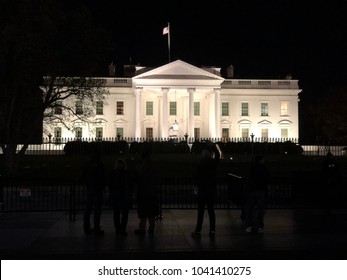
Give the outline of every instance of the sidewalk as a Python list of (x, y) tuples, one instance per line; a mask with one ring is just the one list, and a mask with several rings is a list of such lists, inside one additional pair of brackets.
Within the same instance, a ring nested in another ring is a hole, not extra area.
[(106, 233), (103, 237), (85, 236), (82, 229), (82, 213), (78, 214), (75, 222), (70, 222), (68, 214), (60, 212), (16, 213), (6, 213), (0, 216), (0, 253), (1, 259), (347, 259), (347, 212), (334, 210), (330, 215), (323, 214), (323, 210), (268, 210), (265, 217), (265, 233), (261, 235), (245, 233), (238, 210), (216, 210), (217, 223), (216, 236), (213, 240), (208, 237), (208, 216), (206, 210), (204, 225), (201, 240), (193, 239), (190, 235), (195, 226), (197, 210), (167, 210), (163, 212), (163, 219), (157, 222), (155, 236), (136, 236), (133, 232), (138, 224), (136, 211), (132, 210), (129, 215), (128, 236), (121, 238), (115, 236), (111, 211), (103, 212), (101, 224)]

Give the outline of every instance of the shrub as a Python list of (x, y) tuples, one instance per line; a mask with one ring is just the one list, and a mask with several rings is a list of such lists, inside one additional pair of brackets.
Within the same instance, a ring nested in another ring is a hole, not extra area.
[(66, 143), (64, 147), (64, 152), (69, 155), (74, 154), (86, 155), (88, 154), (97, 152), (103, 154), (108, 154), (112, 155), (124, 153), (128, 153), (129, 149), (128, 145), (126, 141), (120, 141), (116, 142), (108, 141), (93, 142), (79, 141), (73, 141)]

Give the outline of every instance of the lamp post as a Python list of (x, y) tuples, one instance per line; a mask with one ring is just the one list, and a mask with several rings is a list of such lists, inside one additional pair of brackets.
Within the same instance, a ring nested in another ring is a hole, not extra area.
[(254, 154), (253, 146), (254, 142), (254, 136), (255, 136), (252, 132), (250, 135), (251, 139), (251, 143), (252, 155)]
[(187, 143), (188, 138), (188, 134), (186, 133), (184, 134), (185, 142)]
[(48, 135), (49, 140), (48, 138), (49, 142), (48, 140), (49, 146), (49, 153), (50, 155), (51, 145), (51, 141), (52, 135), (50, 132)]

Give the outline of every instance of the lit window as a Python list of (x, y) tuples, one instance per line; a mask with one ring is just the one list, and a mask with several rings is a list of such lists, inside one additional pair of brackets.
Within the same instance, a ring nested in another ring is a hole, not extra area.
[(124, 131), (123, 127), (117, 127), (116, 130), (116, 134), (117, 138), (118, 136), (123, 137), (124, 133)]
[(170, 115), (175, 116), (176, 116), (177, 112), (177, 103), (175, 102), (170, 102)]
[(117, 101), (116, 106), (116, 111), (117, 115), (124, 115), (124, 102), (122, 101)]
[(229, 116), (229, 103), (227, 102), (222, 102), (222, 111), (221, 109), (222, 113), (222, 116)]
[(262, 128), (261, 131), (261, 136), (263, 139), (267, 139), (268, 137), (268, 128)]
[(269, 115), (268, 108), (268, 103), (266, 102), (262, 102), (261, 105), (261, 116), (267, 116)]
[(60, 127), (55, 127), (54, 130), (54, 140), (53, 138), (54, 143), (58, 143), (57, 144), (61, 143), (62, 132), (62, 128)]
[(194, 102), (194, 116), (200, 116), (200, 102)]
[(151, 127), (147, 127), (146, 130), (146, 138), (149, 139), (153, 139), (153, 128)]
[(241, 133), (241, 137), (244, 138), (248, 138), (249, 136), (249, 128), (242, 128)]
[(249, 116), (249, 104), (246, 102), (242, 102), (241, 105), (241, 115), (244, 116)]
[(147, 101), (146, 104), (146, 115), (153, 115), (153, 102), (151, 101)]
[(82, 115), (83, 113), (83, 102), (81, 100), (77, 100), (79, 101), (76, 101), (75, 106), (75, 111), (76, 115)]
[(96, 104), (96, 114), (99, 115), (103, 115), (103, 101), (97, 101)]
[(103, 138), (103, 128), (101, 127), (96, 127), (96, 138), (100, 140)]
[(288, 129), (286, 128), (281, 128), (281, 138), (288, 138)]
[(83, 134), (81, 133), (83, 132), (82, 127), (76, 127), (75, 130), (75, 138), (80, 139), (81, 139)]
[(200, 128), (194, 128), (194, 138), (200, 138)]
[(229, 138), (229, 128), (222, 128), (222, 138), (227, 139)]
[(281, 101), (281, 106), (280, 104), (281, 108), (280, 107), (281, 111), (281, 116), (286, 116), (290, 115), (288, 113), (288, 102), (286, 101)]

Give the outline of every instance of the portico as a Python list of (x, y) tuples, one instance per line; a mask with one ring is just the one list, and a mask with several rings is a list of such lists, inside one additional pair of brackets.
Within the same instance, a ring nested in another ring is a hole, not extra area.
[[(218, 76), (179, 60), (155, 69), (134, 77), (133, 80), (134, 93), (136, 97), (135, 112), (135, 138), (148, 137), (145, 132), (153, 131), (153, 137), (164, 138), (168, 138), (174, 122), (178, 123), (178, 130), (174, 132), (176, 137), (183, 137), (186, 133), (191, 137), (195, 137), (198, 130), (205, 135), (213, 138), (220, 137), (220, 119), (219, 115), (220, 91), (221, 85), (224, 79)], [(152, 115), (147, 110), (146, 106), (150, 106), (148, 102), (153, 102), (153, 110)], [(201, 110), (205, 114), (200, 114)], [(150, 122), (151, 118), (154, 122)]]

